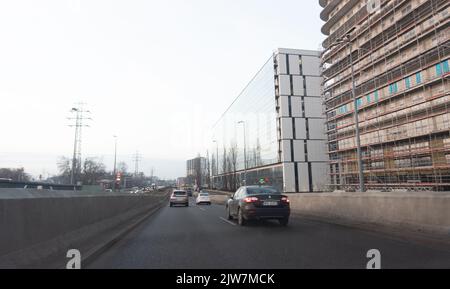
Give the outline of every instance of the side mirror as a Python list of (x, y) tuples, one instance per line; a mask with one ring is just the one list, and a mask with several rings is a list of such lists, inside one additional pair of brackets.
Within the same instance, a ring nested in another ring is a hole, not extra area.
[(229, 196), (230, 201), (231, 200), (234, 199), (234, 194), (233, 194)]

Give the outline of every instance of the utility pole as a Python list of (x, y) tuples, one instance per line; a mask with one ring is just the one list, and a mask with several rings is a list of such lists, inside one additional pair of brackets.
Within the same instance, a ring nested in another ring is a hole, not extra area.
[(141, 157), (138, 151), (137, 150), (135, 155), (133, 155), (133, 160), (135, 163), (135, 173), (134, 171), (135, 178), (137, 178), (139, 173), (139, 163), (141, 159)]
[(90, 111), (85, 109), (85, 103), (80, 102), (75, 105), (70, 112), (74, 115), (67, 119), (74, 121), (74, 124), (68, 126), (75, 128), (74, 134), (74, 143), (72, 163), (71, 177), (70, 181), (72, 185), (76, 185), (77, 179), (76, 181), (78, 171), (81, 167), (81, 156), (82, 134), (82, 127), (89, 127), (89, 125), (84, 124), (84, 120), (93, 120), (90, 116)]

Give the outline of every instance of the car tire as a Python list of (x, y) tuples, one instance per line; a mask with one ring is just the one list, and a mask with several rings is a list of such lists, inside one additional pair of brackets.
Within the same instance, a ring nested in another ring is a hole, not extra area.
[(174, 204), (170, 203), (170, 207), (173, 207), (173, 205)]
[(279, 222), (281, 226), (287, 226), (289, 222), (289, 218), (281, 218), (283, 219), (279, 219)]
[(245, 226), (247, 222), (246, 221), (242, 213), (242, 211), (239, 207), (238, 212), (238, 224), (241, 226)]
[(189, 207), (189, 203), (188, 203), (184, 206)]
[(228, 218), (227, 216), (228, 220), (233, 220), (233, 217), (230, 212), (230, 209), (231, 208), (227, 207), (227, 212)]

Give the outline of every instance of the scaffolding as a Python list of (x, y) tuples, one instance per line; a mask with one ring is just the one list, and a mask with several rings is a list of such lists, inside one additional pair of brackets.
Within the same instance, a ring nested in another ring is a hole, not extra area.
[(450, 88), (449, 75), (450, 33), (449, 23), (450, 5), (448, 1), (434, 0), (422, 1), (416, 0), (398, 1), (383, 1), (380, 12), (370, 16), (364, 6), (357, 11), (350, 9), (347, 13), (347, 21), (334, 30), (323, 44), (326, 49), (322, 58), (324, 85), (323, 95), (327, 119), (328, 144), (329, 148), (331, 189), (338, 190), (357, 190), (359, 185), (355, 132), (354, 113), (355, 109), (351, 93), (350, 56), (344, 45), (330, 47), (336, 39), (351, 30), (356, 87), (356, 91), (364, 168), (364, 182), (369, 189), (384, 190), (450, 190)]

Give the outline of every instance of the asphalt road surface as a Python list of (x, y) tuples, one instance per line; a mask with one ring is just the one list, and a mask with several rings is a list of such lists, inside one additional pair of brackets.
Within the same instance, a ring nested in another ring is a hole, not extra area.
[(160, 269), (292, 269), (315, 268), (346, 268), (365, 269), (368, 261), (367, 252), (372, 249), (381, 251), (381, 268), (450, 268), (450, 250), (391, 237), (384, 234), (292, 216), (288, 227), (280, 227), (277, 221), (257, 222), (241, 228), (234, 222), (226, 220), (224, 206), (196, 206), (192, 201), (190, 207), (164, 207), (88, 265), (87, 268)]

